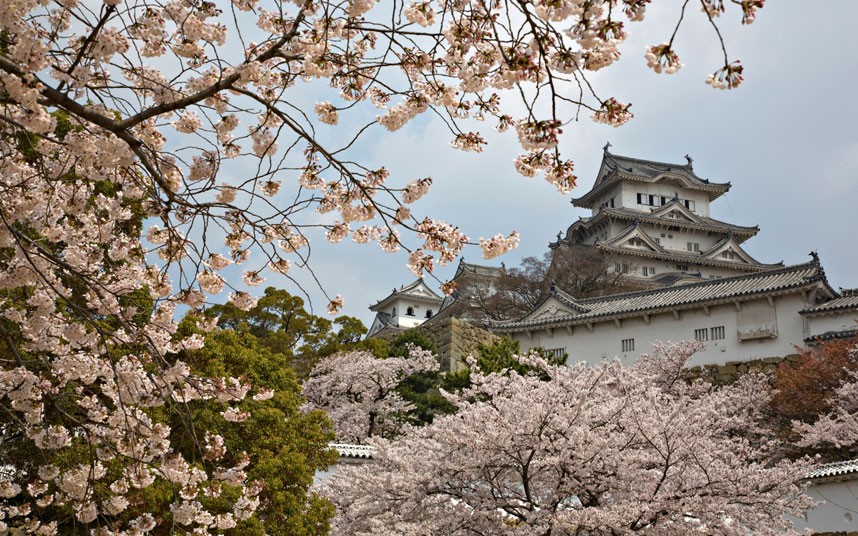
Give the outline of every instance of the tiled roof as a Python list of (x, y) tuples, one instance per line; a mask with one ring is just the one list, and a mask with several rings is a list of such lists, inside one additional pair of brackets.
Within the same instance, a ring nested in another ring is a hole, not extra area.
[(661, 245), (654, 241), (652, 237), (637, 225), (637, 221), (612, 238), (606, 240), (603, 244), (616, 247), (621, 247), (621, 245), (626, 239), (637, 231), (640, 239), (647, 243), (654, 251), (662, 253), (667, 253), (667, 250)]
[(375, 447), (366, 445), (344, 444), (331, 443), (329, 447), (336, 449), (340, 456), (346, 458), (354, 458), (369, 459), (373, 458), (375, 451)]
[(840, 477), (856, 473), (858, 473), (858, 460), (851, 460), (847, 461), (837, 462), (820, 465), (810, 470), (806, 478), (812, 479)]
[(811, 343), (847, 339), (858, 336), (858, 329), (848, 330), (830, 331), (810, 336), (802, 340), (806, 343)]
[(465, 274), (471, 274), (488, 277), (497, 277), (503, 268), (499, 267), (480, 265), (465, 262), (463, 258), (461, 258), (454, 277), (457, 278)]
[(375, 320), (364, 338), (370, 338), (388, 327), (398, 327), (396, 323), (394, 323), (392, 315), (382, 311), (377, 311)]
[(678, 272), (669, 272), (653, 277), (650, 281), (660, 286), (668, 287), (673, 285), (682, 280), (697, 280), (693, 282), (705, 281), (701, 276), (691, 274)]
[(647, 223), (656, 223), (676, 226), (686, 228), (708, 231), (714, 231), (727, 233), (732, 231), (735, 235), (739, 235), (745, 238), (756, 235), (759, 231), (759, 227), (755, 226), (741, 226), (732, 224), (704, 216), (698, 215), (694, 215), (701, 221), (695, 222), (678, 219), (661, 217), (645, 212), (623, 207), (616, 208), (603, 208), (599, 214), (603, 214), (613, 216), (617, 218), (631, 220), (637, 219)]
[(603, 242), (597, 242), (594, 246), (607, 251), (659, 259), (684, 264), (693, 264), (717, 266), (732, 268), (739, 270), (753, 271), (768, 270), (783, 266), (782, 263), (765, 264), (755, 261), (757, 264), (750, 264), (705, 257), (699, 253), (687, 253), (668, 250), (662, 252), (640, 249), (635, 249), (618, 246)]
[(597, 178), (592, 189), (583, 196), (572, 200), (573, 205), (585, 207), (592, 201), (595, 193), (602, 190), (603, 186), (613, 182), (620, 177), (631, 180), (640, 179), (646, 180), (655, 178), (666, 173), (679, 177), (686, 183), (686, 187), (709, 192), (712, 199), (730, 190), (730, 183), (713, 183), (699, 177), (693, 171), (690, 158), (686, 164), (677, 164), (653, 161), (616, 155), (609, 152), (606, 147), (603, 158)]
[(604, 165), (598, 180), (603, 180), (614, 168), (635, 175), (645, 177), (655, 177), (664, 173), (668, 172), (680, 175), (699, 183), (729, 189), (729, 183), (711, 183), (706, 179), (702, 179), (695, 174), (689, 159), (685, 164), (679, 164), (647, 160), (614, 154), (606, 150), (603, 157)]
[(850, 309), (858, 309), (858, 295), (847, 293), (842, 293), (841, 296), (826, 302), (810, 307), (804, 309), (799, 313), (804, 314), (820, 314), (828, 312), (839, 311)]
[(491, 324), (492, 331), (513, 332), (534, 328), (585, 323), (609, 317), (618, 317), (653, 313), (668, 310), (680, 309), (709, 304), (729, 302), (739, 298), (757, 295), (770, 295), (821, 283), (832, 297), (835, 292), (828, 286), (823, 269), (816, 260), (804, 264), (756, 273), (661, 289), (657, 289), (578, 300), (558, 290), (551, 294), (556, 299), (572, 302), (585, 311), (575, 314), (559, 315), (545, 320), (539, 319), (530, 320), (526, 317), (517, 321), (496, 322)]
[[(422, 278), (419, 278), (410, 284), (393, 290), (390, 294), (375, 304), (368, 308), (374, 312), (377, 308), (384, 307), (388, 301), (400, 296), (406, 296), (409, 298), (414, 299), (428, 303), (439, 304), (443, 301), (443, 298), (432, 290), (429, 286), (425, 284)], [(422, 286), (428, 293), (428, 295), (420, 293), (417, 289)]]

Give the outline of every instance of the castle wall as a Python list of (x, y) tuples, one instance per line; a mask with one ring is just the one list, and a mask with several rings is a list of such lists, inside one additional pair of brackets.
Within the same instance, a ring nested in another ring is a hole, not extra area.
[(442, 370), (453, 371), (465, 368), (465, 359), (470, 355), (476, 355), (478, 346), (482, 344), (490, 344), (499, 338), (495, 335), (478, 327), (474, 326), (463, 320), (449, 316), (420, 326), (418, 329), (432, 340), (436, 345), (441, 362)]
[(641, 354), (650, 351), (652, 341), (677, 341), (704, 338), (705, 349), (694, 356), (689, 366), (719, 365), (782, 357), (796, 352), (795, 347), (804, 345), (805, 332), (803, 318), (798, 313), (805, 305), (801, 294), (796, 293), (772, 298), (772, 304), (765, 298), (738, 303), (729, 303), (703, 308), (653, 314), (648, 317), (640, 316), (619, 320), (597, 321), (592, 324), (592, 330), (585, 325), (576, 325), (570, 330), (566, 328), (545, 329), (513, 334), (523, 350), (539, 347), (550, 350), (563, 349), (569, 356), (569, 361), (583, 361), (593, 363), (617, 357), (625, 364), (630, 364)]

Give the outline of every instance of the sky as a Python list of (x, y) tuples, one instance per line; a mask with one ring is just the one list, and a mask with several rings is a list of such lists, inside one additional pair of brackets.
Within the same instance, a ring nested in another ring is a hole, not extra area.
[[(692, 9), (674, 45), (685, 66), (675, 75), (658, 75), (647, 68), (643, 57), (646, 45), (661, 43), (669, 38), (681, 1), (663, 1), (648, 9), (646, 22), (629, 25), (630, 38), (621, 46), (622, 60), (591, 77), (600, 94), (633, 103), (634, 120), (619, 128), (596, 124), (584, 113), (579, 122), (565, 126), (560, 147), (574, 161), (579, 183), (570, 195), (562, 195), (540, 178), (526, 179), (516, 173), (511, 162), (520, 151), (514, 132), (495, 136), (485, 124), (489, 146), (480, 154), (458, 152), (449, 146), (451, 136), (442, 123), (426, 114), (392, 135), (376, 126), (360, 146), (360, 157), (383, 164), (402, 181), (432, 175), (435, 184), (429, 194), (413, 206), (413, 215), (445, 219), (461, 227), (472, 240), (517, 230), (521, 236), (520, 248), (498, 259), (483, 261), (478, 246), (465, 249), (464, 258), (471, 263), (516, 266), (524, 256), (543, 256), (550, 241), (588, 210), (573, 208), (570, 198), (582, 196), (593, 185), (606, 141), (615, 154), (681, 164), (690, 154), (697, 175), (718, 182), (732, 182), (731, 192), (712, 203), (712, 217), (740, 225), (760, 225), (760, 233), (742, 246), (759, 262), (806, 263), (812, 250), (818, 251), (832, 287), (858, 288), (858, 241), (855, 237), (858, 216), (858, 109), (852, 101), (858, 92), (858, 57), (854, 21), (858, 19), (858, 1), (832, 0), (814, 8), (804, 0), (769, 1), (751, 26), (740, 26), (736, 13), (720, 22), (731, 59), (740, 59), (745, 68), (745, 83), (733, 91), (718, 91), (703, 83), (720, 65), (720, 48), (703, 16)], [(367, 307), (416, 278), (406, 267), (407, 253), (385, 254), (375, 244), (359, 245), (346, 241), (338, 245), (314, 244), (311, 264), (329, 294), (342, 294), (345, 300), (344, 313), (360, 318), (368, 327), (374, 315)], [(327, 300), (307, 285), (315, 313), (323, 314)], [(442, 282), (452, 277), (456, 262), (435, 272)], [(336, 137), (336, 129), (322, 135)]]

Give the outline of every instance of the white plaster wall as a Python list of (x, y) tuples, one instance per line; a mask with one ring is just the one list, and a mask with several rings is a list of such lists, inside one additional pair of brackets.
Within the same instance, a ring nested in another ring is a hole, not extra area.
[(622, 183), (621, 192), (617, 197), (617, 198), (622, 200), (622, 206), (626, 208), (636, 209), (640, 210), (640, 206), (637, 203), (635, 194), (641, 190), (637, 189), (637, 183)]
[(808, 490), (808, 494), (816, 501), (823, 501), (815, 508), (807, 511), (803, 519), (792, 519), (798, 529), (810, 528), (816, 533), (839, 532), (847, 532), (858, 531), (858, 480), (847, 480), (812, 484)]
[[(650, 316), (649, 325), (641, 316), (622, 320), (619, 327), (614, 321), (595, 323), (592, 332), (584, 325), (576, 325), (571, 335), (565, 328), (535, 331), (530, 337), (525, 333), (518, 333), (513, 336), (519, 343), (522, 350), (538, 347), (549, 349), (565, 348), (571, 362), (582, 361), (593, 363), (618, 356), (625, 365), (633, 362), (639, 355), (650, 351), (652, 340), (677, 341), (694, 339), (694, 329), (724, 326), (725, 340), (707, 340), (705, 349), (694, 356), (689, 365), (717, 364), (722, 365), (728, 362), (747, 361), (769, 357), (782, 357), (796, 352), (794, 345), (803, 345), (802, 317), (797, 313), (804, 305), (799, 294), (775, 298), (775, 306), (778, 334), (776, 338), (739, 341), (737, 337), (737, 311), (734, 304), (711, 306), (708, 316), (701, 308), (681, 312), (678, 320), (672, 313), (662, 313)], [(635, 351), (623, 353), (621, 340), (635, 338)]]
[[(410, 328), (418, 326), (428, 320), (425, 315), (427, 310), (431, 310), (434, 315), (437, 311), (439, 306), (431, 306), (412, 301), (399, 299), (387, 310), (390, 314), (396, 317), (399, 326), (405, 328)], [(414, 316), (406, 315), (409, 306), (414, 309)]]
[(603, 203), (607, 203), (611, 198), (614, 198), (614, 207), (616, 208), (622, 206), (623, 200), (623, 194), (619, 185), (616, 185), (605, 192), (601, 195), (594, 199), (593, 206), (597, 208), (601, 206)]
[(621, 198), (624, 207), (640, 210), (652, 208), (649, 205), (645, 206), (637, 204), (637, 194), (655, 195), (671, 199), (678, 193), (680, 198), (695, 201), (694, 213), (705, 216), (709, 216), (709, 200), (708, 193), (685, 189), (677, 184), (669, 183), (646, 183), (630, 182), (623, 184), (622, 194)]
[(808, 325), (808, 336), (819, 335), (828, 332), (850, 330), (858, 328), (858, 311), (851, 310), (839, 313), (840, 314), (831, 314), (811, 316), (806, 317)]

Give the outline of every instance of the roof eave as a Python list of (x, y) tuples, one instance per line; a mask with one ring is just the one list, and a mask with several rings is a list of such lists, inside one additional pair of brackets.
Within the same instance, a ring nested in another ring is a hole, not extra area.
[(501, 326), (493, 327), (492, 330), (509, 333), (532, 331), (574, 325), (585, 325), (590, 323), (611, 321), (615, 319), (623, 319), (639, 317), (643, 315), (661, 313), (674, 310), (682, 311), (707, 306), (730, 304), (741, 298), (753, 298), (758, 295), (775, 296), (780, 296), (793, 293), (805, 287), (811, 286), (817, 281), (811, 281), (806, 283), (773, 291), (760, 291), (713, 299), (706, 299), (675, 305), (668, 305), (630, 311), (626, 311), (601, 315), (596, 315), (584, 318), (572, 317), (559, 318), (553, 321), (546, 321), (542, 323), (523, 326)]

